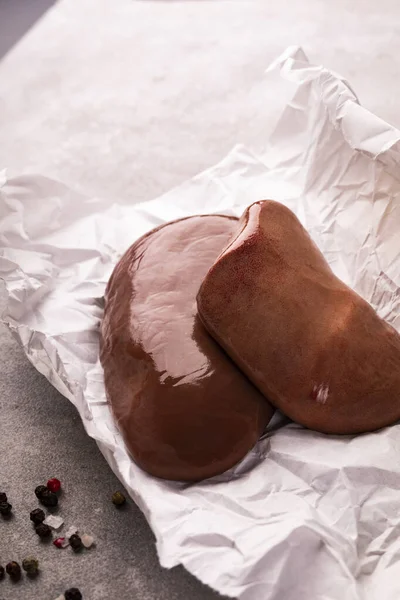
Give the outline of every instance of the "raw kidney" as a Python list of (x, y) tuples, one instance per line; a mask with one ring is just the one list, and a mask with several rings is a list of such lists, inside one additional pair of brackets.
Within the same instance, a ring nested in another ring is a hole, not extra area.
[(391, 424), (400, 418), (400, 336), (391, 326), (379, 318), (371, 306), (335, 276), (323, 256), (297, 218), (288, 208), (274, 201), (260, 201), (247, 208), (238, 226), (236, 234), (208, 272), (198, 294), (199, 313), (207, 329), (264, 395), (285, 414), (304, 426), (324, 432), (343, 434), (370, 431)]

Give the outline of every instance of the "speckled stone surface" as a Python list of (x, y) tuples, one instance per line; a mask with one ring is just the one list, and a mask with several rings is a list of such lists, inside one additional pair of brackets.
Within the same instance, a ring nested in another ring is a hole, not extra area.
[[(263, 73), (268, 63), (289, 44), (301, 44), (312, 59), (321, 62), (347, 76), (364, 105), (399, 127), (400, 6), (397, 0), (338, 0), (334, 3), (323, 0), (239, 1), (153, 1), (65, 0), (54, 4), (49, 0), (0, 0), (0, 123), (0, 167), (8, 166), (11, 173), (37, 172), (58, 178), (83, 191), (128, 203), (152, 198), (219, 160), (237, 141), (260, 147), (277, 116), (280, 98), (263, 82)], [(167, 572), (159, 567), (152, 534), (140, 512), (132, 503), (120, 512), (110, 502), (110, 494), (120, 486), (93, 441), (87, 437), (74, 408), (30, 365), (4, 326), (0, 331), (0, 488), (6, 488), (16, 516), (9, 523), (0, 519), (0, 564), (34, 554), (41, 560), (42, 574), (36, 581), (0, 582), (0, 600), (53, 600), (69, 586), (81, 587), (85, 600), (113, 599), (168, 600), (210, 600), (219, 596), (196, 581), (180, 567)], [(74, 524), (96, 538), (96, 547), (79, 555), (39, 542), (29, 521), (29, 513), (37, 504), (33, 489), (54, 474), (66, 485), (59, 509), (67, 527)], [(29, 31), (29, 23), (42, 14)]]

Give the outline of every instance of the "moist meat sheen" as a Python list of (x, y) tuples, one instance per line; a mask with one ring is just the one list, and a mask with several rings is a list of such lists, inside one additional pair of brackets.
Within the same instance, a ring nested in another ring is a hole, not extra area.
[(379, 318), (371, 306), (335, 276), (323, 256), (293, 213), (283, 205), (272, 201), (261, 201), (250, 206), (244, 214), (231, 241), (208, 273), (198, 295), (199, 314), (208, 329), (236, 363), (271, 402), (294, 420), (306, 426), (323, 432), (344, 434), (370, 431), (391, 424), (400, 418), (400, 337), (394, 328)]
[(106, 391), (117, 422), (130, 452), (139, 466), (155, 476), (178, 480), (197, 480), (221, 473), (238, 463), (253, 446), (271, 417), (273, 409), (263, 397), (208, 334), (197, 315), (196, 294), (205, 275), (236, 229), (237, 219), (221, 216), (199, 216), (180, 220), (160, 227), (141, 238), (127, 251), (115, 268), (106, 291), (104, 320), (102, 324), (101, 359), (104, 370)]

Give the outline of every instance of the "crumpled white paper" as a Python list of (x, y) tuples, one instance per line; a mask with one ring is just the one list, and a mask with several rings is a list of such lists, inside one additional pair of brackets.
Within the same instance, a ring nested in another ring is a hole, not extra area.
[(400, 331), (400, 132), (363, 109), (348, 84), (332, 72), (309, 63), (301, 49), (291, 48), (271, 66), (266, 76), (279, 83), (286, 106), (264, 153), (258, 156), (241, 147), (235, 148), (222, 162), (157, 200), (133, 206), (121, 205), (105, 200), (84, 198), (60, 183), (41, 177), (19, 177), (2, 181), (0, 192), (0, 276), (4, 278), (9, 297), (4, 319), (21, 343), (30, 361), (77, 407), (89, 435), (96, 439), (107, 461), (144, 512), (156, 536), (160, 562), (167, 568), (181, 563), (204, 582), (228, 596), (248, 600), (397, 600), (400, 596), (400, 430), (398, 425), (367, 435), (344, 437), (323, 435), (278, 420), (240, 467), (224, 476), (193, 485), (164, 482), (146, 475), (128, 457), (105, 400), (102, 372), (98, 362), (98, 334), (104, 288), (117, 259), (137, 237), (160, 223), (195, 213), (223, 213), (240, 215), (250, 202), (263, 198), (276, 198), (296, 212), (326, 256), (335, 272), (369, 301), (382, 315)]

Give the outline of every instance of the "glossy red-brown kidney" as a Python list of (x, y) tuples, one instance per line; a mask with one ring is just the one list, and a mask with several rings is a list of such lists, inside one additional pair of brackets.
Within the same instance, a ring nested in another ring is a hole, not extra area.
[(222, 473), (240, 461), (256, 442), (272, 415), (273, 409), (206, 331), (197, 314), (196, 295), (205, 275), (235, 230), (237, 219), (221, 216), (197, 216), (163, 225), (142, 237), (128, 250), (117, 265), (107, 287), (101, 339), (101, 362), (103, 366), (106, 390), (116, 420), (131, 454), (139, 466), (155, 476), (177, 480), (198, 480)]
[(391, 424), (400, 418), (400, 336), (393, 328), (379, 317), (370, 305), (335, 276), (323, 256), (297, 218), (288, 208), (274, 201), (260, 201), (246, 209), (233, 237), (208, 273), (198, 295), (199, 313), (208, 330), (266, 397), (278, 408), (300, 424), (324, 432), (344, 434), (370, 431)]

